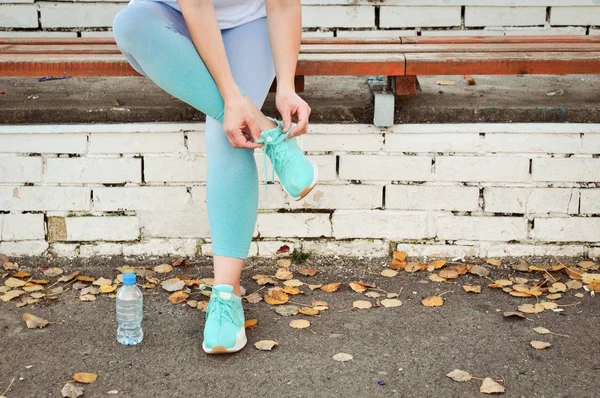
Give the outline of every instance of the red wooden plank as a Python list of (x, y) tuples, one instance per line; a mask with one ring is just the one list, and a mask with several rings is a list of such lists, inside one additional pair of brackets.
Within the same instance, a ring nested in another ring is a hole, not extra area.
[(600, 43), (600, 36), (560, 35), (535, 35), (533, 36), (406, 36), (401, 38), (403, 44), (464, 44), (487, 43)]

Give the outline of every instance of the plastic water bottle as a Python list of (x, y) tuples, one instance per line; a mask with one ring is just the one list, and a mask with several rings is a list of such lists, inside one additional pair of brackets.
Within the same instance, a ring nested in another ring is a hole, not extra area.
[(135, 345), (141, 342), (143, 338), (142, 322), (143, 318), (143, 294), (136, 285), (136, 275), (132, 273), (125, 273), (122, 278), (123, 282), (123, 286), (118, 290), (116, 298), (116, 317), (118, 325), (117, 334), (117, 338), (118, 342), (124, 345)]

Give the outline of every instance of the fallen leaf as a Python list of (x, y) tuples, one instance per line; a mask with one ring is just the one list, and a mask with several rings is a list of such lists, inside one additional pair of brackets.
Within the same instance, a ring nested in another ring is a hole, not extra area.
[(549, 292), (552, 293), (566, 292), (567, 290), (567, 285), (564, 285), (566, 284), (559, 282), (555, 282), (557, 283), (553, 283), (548, 289)]
[(349, 361), (353, 359), (353, 356), (349, 354), (345, 353), (340, 353), (336, 354), (332, 357), (335, 361), (344, 362)]
[(21, 279), (30, 277), (31, 275), (30, 273), (22, 271), (19, 271), (15, 273), (11, 276), (17, 278), (21, 278)]
[(544, 297), (548, 298), (546, 299), (555, 300), (559, 299), (563, 296), (559, 293), (556, 293), (552, 294), (548, 294)]
[(599, 265), (592, 261), (582, 261), (578, 263), (578, 266), (582, 268), (587, 270), (588, 269), (596, 267)]
[(262, 297), (256, 292), (249, 295), (243, 297), (248, 303), (255, 304), (261, 301), (262, 301)]
[(487, 258), (486, 263), (493, 266), (501, 266), (502, 264), (501, 260), (499, 259), (488, 259)]
[(81, 383), (88, 384), (92, 383), (97, 380), (97, 375), (93, 373), (81, 372), (77, 373), (75, 373), (72, 378), (76, 381)]
[(308, 320), (300, 319), (295, 319), (297, 320), (292, 320), (289, 324), (290, 327), (298, 329), (302, 329), (307, 328), (310, 326), (310, 322)]
[(365, 293), (365, 296), (371, 298), (378, 298), (382, 296), (382, 294), (374, 291), (369, 291)]
[(6, 261), (3, 262), (4, 259), (0, 259), (0, 263), (4, 262), (3, 263), (3, 268), (8, 271), (11, 270), (16, 270), (19, 268), (19, 264), (17, 263)]
[(286, 268), (290, 267), (292, 263), (290, 259), (280, 259), (277, 261), (277, 265), (280, 267)]
[(76, 398), (84, 394), (84, 390), (83, 387), (76, 386), (75, 384), (71, 383), (66, 383), (61, 390), (62, 397), (65, 398)]
[(443, 267), (447, 264), (447, 261), (442, 259), (441, 260), (437, 260), (430, 263), (429, 264), (429, 265), (434, 267), (435, 269), (439, 269)]
[(285, 286), (282, 290), (284, 293), (292, 295), (297, 295), (301, 293), (302, 293), (299, 289), (295, 287)]
[(353, 302), (353, 308), (362, 309), (367, 309), (372, 308), (372, 304), (370, 301), (362, 300), (357, 300)]
[(488, 269), (482, 266), (477, 265), (473, 265), (470, 269), (469, 271), (472, 275), (473, 274), (477, 275), (481, 277), (485, 277), (489, 275), (489, 273), (490, 273)]
[(88, 277), (81, 275), (77, 275), (75, 278), (76, 280), (84, 282), (94, 282), (95, 280), (95, 278), (93, 277)]
[(89, 286), (81, 290), (80, 295), (91, 294), (91, 295), (95, 295), (99, 294), (99, 288), (93, 286)]
[(315, 316), (319, 314), (319, 312), (317, 309), (309, 307), (302, 307), (298, 309), (298, 313), (300, 313), (304, 315)]
[(24, 286), (26, 283), (27, 282), (16, 278), (9, 277), (5, 282), (5, 285), (11, 288), (15, 288)]
[(35, 299), (39, 299), (45, 297), (46, 295), (45, 293), (39, 292), (34, 292), (30, 294), (31, 297)]
[(96, 300), (96, 296), (91, 294), (84, 294), (86, 295), (82, 295), (78, 298), (82, 301), (87, 302), (94, 301)]
[(169, 295), (168, 299), (171, 303), (175, 304), (179, 304), (186, 300), (189, 296), (189, 294), (182, 291), (177, 291)]
[(444, 301), (442, 297), (440, 296), (432, 296), (422, 299), (421, 302), (422, 304), (427, 307), (437, 307), (442, 306), (444, 305)]
[(38, 328), (43, 328), (50, 323), (46, 320), (42, 318), (36, 316), (29, 313), (24, 313), (23, 316), (23, 320), (26, 322), (27, 328), (31, 329)]
[(596, 293), (600, 293), (600, 281), (593, 281), (588, 284), (588, 288)]
[(337, 283), (332, 283), (325, 285), (324, 285), (319, 289), (321, 290), (328, 293), (336, 292), (339, 288), (341, 286), (341, 282), (335, 282)]
[(50, 277), (55, 277), (60, 275), (64, 272), (63, 271), (61, 268), (55, 267), (53, 267), (48, 269), (43, 272), (44, 275)]
[(3, 302), (8, 302), (13, 299), (22, 295), (26, 293), (25, 291), (18, 289), (17, 289), (6, 292), (1, 298)]
[(278, 345), (278, 342), (271, 340), (260, 340), (254, 344), (255, 348), (259, 350), (265, 351), (269, 351), (273, 349), (274, 347)]
[(535, 304), (523, 304), (519, 306), (518, 305), (518, 310), (523, 313), (528, 314), (535, 314), (540, 313), (544, 311), (544, 307), (540, 304), (539, 303)]
[(30, 282), (35, 284), (44, 285), (49, 283), (49, 281), (47, 280), (31, 280)]
[(368, 288), (368, 286), (361, 282), (350, 282), (349, 285), (352, 290), (356, 292), (361, 293), (367, 290)]
[(249, 320), (245, 320), (245, 329), (253, 329), (257, 327), (258, 321), (257, 319), (247, 319)]
[(383, 307), (390, 308), (398, 307), (402, 305), (402, 303), (400, 300), (396, 299), (383, 299), (382, 301), (381, 299), (381, 304)]
[(170, 279), (166, 280), (161, 283), (161, 287), (168, 292), (172, 292), (180, 290), (184, 288), (185, 284), (185, 282), (181, 280), (177, 279)]
[(322, 284), (318, 284), (314, 285), (309, 285), (309, 289), (312, 290), (318, 289), (322, 287), (324, 285)]
[(102, 285), (104, 286), (100, 286), (99, 291), (100, 293), (104, 293), (105, 294), (114, 292), (117, 288), (119, 286), (115, 285)]
[(93, 282), (92, 284), (98, 286), (109, 286), (112, 284), (112, 280), (105, 278), (101, 277)]
[(282, 305), (275, 308), (275, 312), (280, 315), (285, 317), (297, 315), (298, 313), (299, 308), (297, 306), (293, 305)]
[(473, 376), (469, 373), (463, 370), (457, 369), (455, 369), (452, 371), (445, 375), (457, 382), (466, 382), (471, 380)]
[(275, 278), (276, 278), (280, 280), (289, 280), (293, 278), (293, 274), (288, 269), (284, 268), (280, 268), (276, 271)]
[(505, 388), (503, 386), (496, 382), (492, 379), (488, 377), (484, 379), (481, 386), (480, 387), (480, 392), (488, 394), (503, 393), (505, 392)]
[(192, 308), (197, 308), (198, 302), (197, 300), (188, 300), (187, 299), (186, 304)]
[(264, 298), (265, 302), (271, 305), (280, 305), (285, 304), (288, 300), (289, 302), (289, 296), (281, 290), (274, 290), (269, 292), (264, 296)]
[(577, 290), (582, 288), (583, 287), (583, 283), (577, 280), (568, 280), (570, 281), (566, 282), (566, 286), (571, 290)]
[(536, 349), (539, 350), (545, 349), (550, 347), (551, 345), (551, 343), (547, 342), (532, 340), (530, 343), (531, 346)]
[(319, 311), (321, 311), (325, 310), (329, 308), (328, 303), (324, 301), (321, 301), (313, 299), (311, 304), (312, 304), (313, 309), (315, 309)]
[(69, 282), (79, 275), (79, 273), (80, 272), (76, 271), (70, 274), (61, 276), (58, 280), (58, 282), (65, 282), (63, 283)]
[(475, 285), (476, 286), (470, 285), (463, 285), (463, 289), (467, 292), (474, 293), (481, 293), (481, 286)]
[(520, 312), (503, 312), (503, 316), (506, 317), (514, 317), (525, 318), (524, 314)]
[(406, 253), (402, 251), (394, 251), (393, 254), (393, 259), (399, 261), (406, 261), (406, 257), (407, 257)]
[(469, 86), (477, 85), (476, 84), (476, 82), (473, 76), (469, 75), (464, 75), (464, 78), (467, 82)]
[(437, 274), (442, 278), (447, 279), (451, 279), (458, 278), (459, 274), (455, 270), (447, 269), (443, 269)]
[(582, 282), (585, 284), (589, 284), (595, 281), (600, 281), (600, 274), (588, 273), (584, 273), (580, 276), (582, 277)]
[(513, 282), (509, 280), (505, 279), (498, 279), (500, 280), (496, 280), (495, 283), (500, 285), (503, 286), (509, 286), (513, 285)]
[(380, 274), (385, 277), (394, 277), (398, 275), (398, 271), (391, 269), (387, 268), (382, 271), (381, 272)]
[(33, 292), (41, 290), (45, 289), (44, 288), (42, 285), (38, 285), (35, 284), (28, 286), (27, 285), (22, 287), (24, 291), (29, 292)]
[(442, 86), (452, 86), (456, 85), (456, 82), (447, 80), (440, 80), (436, 81), (436, 84)]
[(162, 274), (171, 272), (173, 270), (173, 266), (172, 266), (169, 264), (161, 264), (156, 266), (152, 269), (157, 273)]
[(438, 275), (438, 274), (433, 273), (428, 276), (428, 279), (433, 282), (445, 282), (448, 281), (444, 278)]
[(529, 270), (529, 265), (522, 259), (520, 259), (520, 263), (511, 265), (512, 269), (517, 271), (528, 272)]
[(386, 296), (386, 298), (398, 298), (400, 294), (398, 293), (387, 293)]
[(315, 269), (301, 269), (297, 270), (298, 273), (305, 276), (312, 276), (316, 275), (318, 271)]
[(252, 276), (252, 280), (253, 278), (257, 283), (258, 284), (262, 286), (268, 284), (276, 285), (279, 283), (270, 277), (265, 275), (260, 274)]
[(408, 262), (404, 268), (404, 269), (406, 272), (413, 273), (421, 270), (421, 264), (416, 262)]
[(581, 280), (582, 278), (582, 271), (575, 269), (570, 268), (566, 268), (566, 272), (569, 277), (574, 280)]
[(297, 279), (290, 279), (292, 280), (287, 280), (283, 282), (284, 286), (295, 287), (299, 287), (305, 284), (301, 281)]
[(199, 301), (196, 308), (201, 311), (204, 312), (206, 312), (208, 307), (208, 301)]
[(172, 263), (172, 265), (173, 267), (184, 266), (187, 268), (188, 268), (191, 266), (187, 260), (188, 259), (182, 258), (180, 258)]

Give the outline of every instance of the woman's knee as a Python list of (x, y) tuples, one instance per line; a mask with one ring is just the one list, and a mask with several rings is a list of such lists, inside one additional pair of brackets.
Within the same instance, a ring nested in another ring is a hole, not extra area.
[(146, 38), (147, 34), (147, 28), (157, 24), (152, 24), (153, 12), (151, 2), (141, 2), (124, 7), (116, 16), (113, 22), (113, 35), (118, 46), (126, 50), (132, 46), (139, 45), (139, 40)]

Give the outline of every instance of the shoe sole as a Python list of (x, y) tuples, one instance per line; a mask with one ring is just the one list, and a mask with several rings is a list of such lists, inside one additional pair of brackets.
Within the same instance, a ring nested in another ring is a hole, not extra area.
[(282, 187), (287, 194), (292, 197), (295, 201), (299, 201), (301, 200), (309, 194), (317, 184), (318, 182), (318, 168), (315, 162), (309, 159), (308, 159), (311, 164), (313, 168), (314, 176), (310, 186), (302, 190), (299, 196), (297, 197), (294, 196), (289, 193), (285, 187), (281, 184)]
[(216, 346), (211, 349), (206, 347), (203, 342), (202, 347), (205, 353), (212, 355), (216, 355), (227, 354), (235, 353), (241, 350), (245, 347), (247, 343), (247, 339), (244, 332), (243, 340), (236, 340), (235, 346), (229, 349), (223, 346)]

